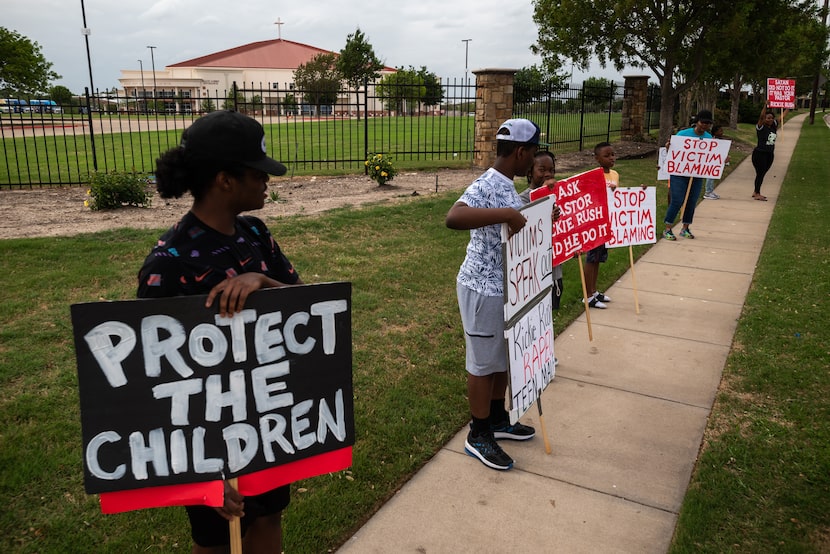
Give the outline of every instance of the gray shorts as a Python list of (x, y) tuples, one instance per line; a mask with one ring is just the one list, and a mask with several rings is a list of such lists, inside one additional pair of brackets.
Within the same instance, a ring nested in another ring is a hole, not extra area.
[(504, 302), (503, 297), (484, 296), (458, 283), (457, 288), (458, 302), (463, 326), (466, 346), (466, 369), (468, 373), (477, 376), (484, 376), (507, 371), (507, 358), (504, 334)]

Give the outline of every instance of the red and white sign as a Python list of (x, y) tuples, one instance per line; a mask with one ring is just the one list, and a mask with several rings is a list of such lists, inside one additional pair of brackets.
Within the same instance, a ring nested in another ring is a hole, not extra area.
[(605, 245), (610, 248), (656, 243), (656, 187), (625, 187), (618, 187), (608, 190), (608, 203), (612, 233), (612, 238)]
[(670, 146), (661, 170), (669, 175), (720, 179), (731, 145), (731, 140), (705, 139), (696, 137), (673, 135), (671, 139)]
[(767, 80), (767, 105), (772, 108), (794, 109), (796, 100), (796, 80), (769, 78)]
[(553, 266), (559, 265), (579, 253), (586, 252), (610, 240), (612, 234), (610, 225), (605, 175), (601, 166), (557, 182), (552, 191), (544, 185), (530, 192), (530, 199), (534, 200), (550, 194), (554, 195), (562, 213), (559, 219), (553, 223)]

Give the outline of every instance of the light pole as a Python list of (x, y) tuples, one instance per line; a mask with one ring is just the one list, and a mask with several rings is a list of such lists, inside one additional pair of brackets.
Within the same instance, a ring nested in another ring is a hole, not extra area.
[(142, 92), (142, 99), (145, 115), (146, 113), (146, 91), (144, 79), (143, 65), (143, 61), (141, 59), (137, 59), (140, 65), (141, 78)]
[(91, 34), (91, 30), (87, 26), (86, 21), (84, 1), (81, 0), (82, 16), (83, 26), (82, 33), (85, 39), (90, 85), (90, 92), (86, 95), (87, 101), (87, 116), (89, 123), (90, 137), (90, 141), (92, 148), (93, 167), (97, 172), (97, 155), (95, 146), (94, 133), (92, 122), (92, 102), (90, 94), (95, 94), (93, 82), (91, 61), (88, 36)]
[(148, 44), (147, 48), (150, 49), (151, 55), (151, 64), (153, 75), (153, 91), (154, 109), (154, 113), (158, 112), (157, 111), (157, 105), (156, 98), (157, 94), (156, 81), (156, 75), (154, 61), (154, 49), (158, 47), (154, 46), (149, 46)]
[(468, 60), (469, 42), (473, 39), (461, 39), (463, 40), (461, 41), (465, 43), (465, 85), (467, 84), (468, 66)]
[(89, 75), (90, 89), (91, 94), (95, 94), (95, 89), (94, 89), (89, 42), (89, 38), (88, 38), (91, 33), (91, 29), (87, 27), (85, 12), (84, 0), (81, 0), (82, 16), (83, 25), (82, 32), (84, 36), (85, 41)]

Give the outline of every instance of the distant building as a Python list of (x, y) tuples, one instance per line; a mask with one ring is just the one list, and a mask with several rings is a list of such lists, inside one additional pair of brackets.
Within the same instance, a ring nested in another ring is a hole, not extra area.
[[(278, 110), (282, 99), (294, 90), (294, 70), (317, 55), (323, 53), (340, 54), (308, 45), (280, 38), (252, 43), (166, 66), (163, 71), (140, 70), (122, 70), (119, 81), (126, 97), (135, 100), (135, 105), (129, 107), (129, 111), (141, 111), (153, 98), (164, 103), (164, 113), (189, 113), (202, 111), (204, 102), (210, 97), (215, 109), (221, 108), (222, 99), (227, 98), (234, 83), (241, 89), (256, 89), (262, 101), (262, 111), (266, 113)], [(336, 104), (348, 103), (349, 88), (344, 86)], [(396, 72), (394, 68), (384, 67), (382, 74)], [(369, 105), (369, 110), (380, 110), (380, 106)], [(302, 104), (302, 98), (296, 97), (297, 102)], [(337, 104), (331, 108), (338, 113)]]

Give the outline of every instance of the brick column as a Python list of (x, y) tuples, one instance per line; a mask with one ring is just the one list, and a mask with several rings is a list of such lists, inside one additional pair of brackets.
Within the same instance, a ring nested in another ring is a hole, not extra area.
[(481, 69), (472, 71), (476, 77), (476, 102), (474, 152), (473, 165), (478, 168), (488, 168), (494, 163), (496, 155), (496, 134), (501, 123), (513, 116), (513, 89), (516, 70), (510, 69)]
[(641, 140), (644, 135), (647, 105), (648, 84), (649, 76), (624, 76), (625, 81), (624, 86), (624, 96), (622, 112), (621, 135), (622, 140), (627, 141)]

